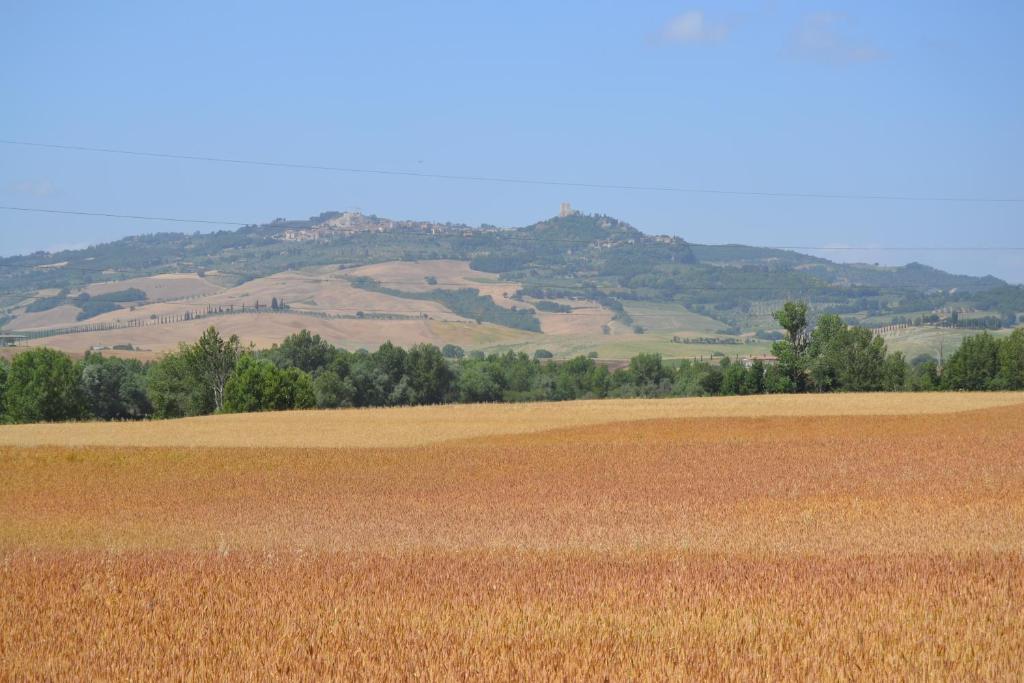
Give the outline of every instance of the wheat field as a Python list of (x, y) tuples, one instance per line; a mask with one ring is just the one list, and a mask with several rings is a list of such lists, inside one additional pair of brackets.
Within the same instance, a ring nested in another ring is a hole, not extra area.
[(964, 393), (960, 392), (909, 395), (896, 393), (800, 395), (766, 395), (645, 400), (627, 399), (582, 400), (565, 403), (482, 404), (354, 409), (335, 411), (290, 411), (278, 413), (221, 415), (152, 422), (0, 425), (0, 446), (265, 447), (351, 448), (413, 446), (462, 439), (531, 433), (546, 430), (661, 418), (754, 418), (780, 416), (807, 417), (872, 415), (887, 416), (954, 413), (1024, 403), (1024, 394), (1011, 392)]
[(285, 678), (379, 680), (951, 679), (1019, 680), (1024, 667), (1024, 395), (958, 395), (775, 397), (781, 400), (617, 401), (519, 406), (471, 406), (216, 417), (145, 425), (68, 425), (0, 428), (0, 677), (7, 679)]

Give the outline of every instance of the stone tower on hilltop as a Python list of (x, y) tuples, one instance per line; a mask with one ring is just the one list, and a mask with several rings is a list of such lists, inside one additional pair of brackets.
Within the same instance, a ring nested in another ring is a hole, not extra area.
[(562, 202), (560, 206), (559, 217), (565, 217), (573, 215), (578, 212), (573, 210), (569, 202)]

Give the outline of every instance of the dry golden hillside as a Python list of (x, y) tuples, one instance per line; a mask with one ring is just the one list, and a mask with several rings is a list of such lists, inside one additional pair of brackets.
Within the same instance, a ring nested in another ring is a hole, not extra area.
[[(224, 289), (192, 274), (166, 275), (90, 285), (88, 293), (97, 294), (133, 287), (146, 291), (151, 300), (89, 318), (85, 324), (115, 324), (130, 320), (148, 322), (149, 326), (59, 335), (29, 341), (29, 345), (45, 345), (78, 354), (92, 347), (129, 344), (157, 353), (173, 349), (182, 341), (192, 341), (211, 323), (228, 334), (234, 334), (265, 348), (300, 330), (306, 328), (341, 346), (374, 348), (387, 340), (406, 346), (423, 342), (438, 344), (453, 343), (477, 348), (528, 343), (541, 335), (489, 324), (479, 325), (456, 314), (437, 302), (404, 299), (353, 287), (349, 279), (363, 273), (364, 268), (341, 270), (336, 265), (278, 273)], [(438, 261), (406, 264), (382, 264), (366, 267), (398, 289), (417, 290), (416, 282), (424, 283), (425, 274), (413, 279), (411, 270), (426, 274), (438, 273), (438, 287), (476, 286), (504, 304), (503, 295), (516, 284), (486, 285), (495, 278), (471, 271), (464, 262)], [(26, 330), (74, 325), (79, 308), (62, 306), (41, 313), (22, 313), (9, 324), (11, 329)], [(165, 319), (206, 312), (210, 308), (234, 310), (234, 314), (165, 323)], [(275, 298), (288, 304), (290, 312), (269, 312), (270, 303)], [(258, 302), (262, 307), (262, 313), (251, 312)]]
[(145, 292), (149, 300), (158, 301), (205, 296), (221, 291), (222, 287), (195, 273), (167, 273), (147, 277), (133, 278), (104, 283), (91, 284), (82, 290), (92, 296), (122, 291), (130, 288), (139, 289)]
[[(69, 304), (38, 313), (19, 312), (7, 326), (18, 331), (46, 329), (77, 325), (119, 325), (131, 320), (149, 325), (57, 335), (29, 341), (29, 345), (48, 345), (75, 354), (96, 347), (131, 344), (151, 355), (170, 351), (182, 341), (193, 341), (210, 324), (263, 348), (279, 342), (290, 333), (306, 328), (334, 344), (351, 349), (376, 347), (387, 340), (406, 346), (424, 342), (442, 346), (449, 343), (471, 350), (532, 352), (542, 347), (564, 357), (596, 351), (602, 358), (623, 360), (643, 351), (659, 352), (668, 357), (706, 356), (719, 347), (672, 343), (673, 336), (699, 336), (711, 333), (722, 324), (673, 304), (649, 305), (630, 303), (639, 322), (651, 330), (646, 334), (635, 334), (632, 326), (612, 321), (613, 312), (592, 301), (557, 299), (557, 303), (572, 307), (569, 313), (536, 311), (541, 334), (467, 319), (435, 301), (411, 299), (352, 287), (352, 278), (371, 277), (390, 289), (413, 293), (439, 289), (474, 288), (500, 306), (536, 306), (536, 298), (511, 299), (521, 284), (471, 269), (465, 260), (389, 261), (352, 268), (330, 265), (281, 272), (231, 287), (220, 287), (214, 274), (170, 274), (93, 284), (83, 290), (92, 296), (134, 288), (146, 291), (147, 300), (76, 322), (80, 309)], [(767, 349), (766, 344), (727, 347), (730, 352), (758, 353)], [(232, 314), (183, 320), (187, 314), (204, 314), (210, 310), (232, 310)], [(271, 312), (268, 307), (274, 298), (289, 305), (288, 312)], [(260, 313), (251, 312), (258, 302), (262, 308)]]

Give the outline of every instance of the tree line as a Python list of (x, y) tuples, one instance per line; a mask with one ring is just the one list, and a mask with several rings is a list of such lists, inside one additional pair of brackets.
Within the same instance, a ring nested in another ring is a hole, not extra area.
[(468, 353), (455, 345), (418, 344), (406, 350), (387, 341), (374, 351), (345, 351), (304, 329), (265, 351), (243, 346), (237, 335), (225, 338), (212, 326), (198, 339), (151, 363), (87, 353), (80, 362), (57, 350), (41, 347), (18, 353), (10, 362), (0, 361), (0, 421), (10, 423), (95, 419), (123, 420), (276, 410), (483, 402), (556, 401), (590, 398), (736, 395), (774, 393), (861, 391), (1024, 390), (1024, 328), (1000, 339), (985, 332), (969, 338), (943, 363), (928, 355), (908, 362), (900, 352), (888, 353), (883, 339), (864, 328), (849, 326), (834, 314), (824, 315), (810, 326), (806, 304), (791, 301), (774, 314), (786, 336), (772, 345), (774, 361), (733, 362), (726, 358), (719, 364), (687, 360), (671, 366), (656, 353), (637, 354), (626, 367), (612, 371), (589, 356), (558, 362), (511, 351), (498, 354)]

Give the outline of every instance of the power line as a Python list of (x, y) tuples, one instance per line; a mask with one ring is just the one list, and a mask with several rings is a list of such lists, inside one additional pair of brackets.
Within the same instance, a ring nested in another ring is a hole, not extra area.
[(991, 203), (1024, 203), (1024, 198), (871, 194), (755, 191), (728, 189), (586, 182), (462, 174), (445, 174), (405, 170), (383, 169), (231, 158), (208, 155), (193, 155), (77, 145), (67, 145), (0, 139), (0, 144), (27, 147), (129, 156), (305, 170), (310, 170), (356, 174), (444, 180), (593, 189), (775, 198), (838, 200)]
[(152, 216), (71, 210), (64, 210), (8, 206), (0, 206), (0, 210), (23, 212), (55, 214), (85, 216), (140, 220), (185, 223), (189, 223), (234, 226), (242, 227), (251, 224), (247, 223), (201, 219), (183, 218)]
[[(1024, 246), (943, 246), (925, 245), (920, 246), (778, 245), (751, 245), (729, 244), (711, 245), (686, 242), (677, 237), (685, 246), (718, 248), (741, 247), (755, 249), (818, 251), (1024, 251)], [(526, 236), (509, 234), (518, 229), (512, 228), (497, 232), (465, 227), (474, 234), (457, 233), (439, 234), (416, 232), (384, 232), (364, 231), (352, 233), (358, 235), (399, 235), (403, 238), (451, 239), (484, 239), (490, 237), (497, 237), (502, 240), (509, 241), (596, 245), (607, 240), (566, 239), (541, 236)], [(243, 227), (255, 224), (246, 222), (114, 213), (73, 210), (63, 210), (1, 205), (0, 210), (35, 213), (57, 214), (139, 220), (220, 225)], [(617, 240), (624, 243), (629, 240)]]

